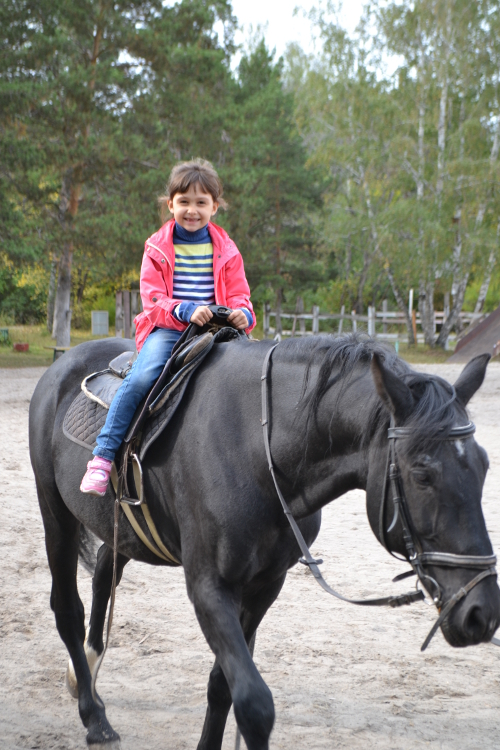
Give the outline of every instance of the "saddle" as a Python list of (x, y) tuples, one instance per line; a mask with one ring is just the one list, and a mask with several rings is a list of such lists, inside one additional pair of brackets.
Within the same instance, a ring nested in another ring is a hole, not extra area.
[[(177, 565), (181, 564), (162, 543), (148, 508), (143, 490), (141, 463), (150, 447), (162, 433), (178, 409), (191, 377), (208, 355), (216, 343), (234, 340), (247, 340), (247, 335), (227, 325), (226, 319), (232, 310), (214, 305), (209, 307), (215, 315), (211, 321), (201, 328), (193, 324), (188, 327), (174, 347), (171, 356), (147, 397), (137, 409), (111, 473), (111, 480), (118, 500), (132, 527), (143, 543), (156, 555), (169, 564)], [(135, 352), (125, 352), (112, 360), (106, 369), (87, 376), (81, 384), (81, 391), (69, 406), (63, 421), (63, 433), (67, 438), (93, 452), (96, 443), (96, 438), (104, 425), (109, 407), (121, 384), (131, 368), (136, 356)], [(130, 506), (140, 506), (141, 514), (136, 509)]]
[[(136, 452), (142, 462), (148, 450), (169, 423), (179, 406), (190, 379), (216, 343), (245, 338), (246, 335), (227, 325), (222, 316), (216, 316), (202, 328), (191, 324), (178, 341), (162, 372), (146, 398), (139, 406), (134, 416), (124, 441), (126, 447), (134, 442)], [(96, 444), (96, 439), (105, 422), (108, 410), (113, 399), (136, 358), (135, 352), (124, 352), (110, 362), (106, 369), (89, 375), (82, 381), (81, 391), (68, 408), (63, 423), (63, 432), (68, 439), (92, 451)], [(212, 307), (230, 314), (230, 310), (216, 306)]]

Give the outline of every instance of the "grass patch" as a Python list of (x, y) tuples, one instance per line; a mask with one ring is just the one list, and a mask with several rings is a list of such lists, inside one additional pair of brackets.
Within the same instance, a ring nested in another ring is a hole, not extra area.
[[(0, 344), (0, 368), (21, 368), (26, 367), (49, 366), (53, 360), (53, 350), (43, 348), (53, 346), (55, 342), (44, 325), (17, 325), (13, 326), (7, 326), (9, 331), (9, 342)], [(73, 330), (71, 336), (71, 346), (75, 346), (85, 341), (96, 340), (103, 337), (92, 335), (90, 331), (80, 330)], [(13, 350), (13, 343), (29, 343), (29, 352), (18, 352)]]
[(410, 364), (444, 364), (453, 354), (453, 350), (445, 351), (439, 347), (434, 348), (430, 348), (422, 344), (418, 344), (417, 347), (409, 347), (407, 343), (400, 342), (399, 347), (399, 356)]

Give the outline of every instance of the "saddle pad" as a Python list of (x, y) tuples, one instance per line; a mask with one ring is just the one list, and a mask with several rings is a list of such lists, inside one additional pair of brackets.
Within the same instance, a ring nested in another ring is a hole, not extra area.
[[(105, 423), (108, 409), (99, 403), (88, 398), (84, 392), (80, 392), (71, 404), (65, 416), (63, 423), (63, 433), (72, 441), (92, 451), (96, 444), (96, 439)], [(123, 382), (120, 378), (119, 383)]]

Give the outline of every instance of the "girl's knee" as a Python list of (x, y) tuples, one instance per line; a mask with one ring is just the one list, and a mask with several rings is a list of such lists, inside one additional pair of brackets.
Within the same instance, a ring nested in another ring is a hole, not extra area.
[(140, 393), (143, 398), (146, 395), (155, 383), (162, 371), (163, 366), (150, 366), (136, 371), (130, 381), (130, 387), (132, 387), (136, 393)]

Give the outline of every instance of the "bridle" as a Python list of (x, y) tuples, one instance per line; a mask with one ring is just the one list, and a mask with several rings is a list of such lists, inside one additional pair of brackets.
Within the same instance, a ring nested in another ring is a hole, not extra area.
[[(398, 581), (413, 575), (417, 575), (417, 589), (406, 594), (370, 599), (350, 599), (332, 589), (324, 579), (318, 567), (323, 561), (313, 558), (289, 507), (284, 498), (277, 482), (270, 448), (268, 424), (269, 405), (267, 381), (272, 355), (278, 344), (274, 344), (267, 352), (263, 363), (261, 379), (262, 423), (264, 443), (269, 469), (281, 504), (303, 556), (298, 561), (307, 566), (316, 580), (326, 592), (343, 601), (362, 606), (387, 606), (396, 607), (425, 599), (424, 590), (418, 588), (419, 582), (431, 596), (439, 612), (439, 616), (421, 647), (421, 651), (425, 650), (438, 629), (454, 607), (478, 584), (486, 578), (496, 574), (496, 555), (476, 556), (437, 552), (424, 552), (413, 526), (399, 472), (396, 450), (396, 440), (411, 436), (409, 428), (395, 427), (393, 416), (388, 431), (389, 448), (384, 478), (384, 485), (379, 517), (379, 539), (388, 552), (398, 559), (407, 560), (397, 556), (388, 547), (386, 534), (393, 530), (399, 518), (403, 532), (403, 538), (411, 570), (397, 576), (393, 581)], [(426, 572), (427, 565), (476, 569), (481, 571), (471, 581), (461, 588), (443, 605), (441, 588), (435, 579)], [(452, 428), (442, 440), (463, 440), (474, 434), (475, 426), (471, 421), (465, 425)], [(389, 483), (394, 509), (394, 516), (389, 529), (385, 530), (385, 519)], [(500, 646), (500, 639), (493, 638), (492, 643)]]

